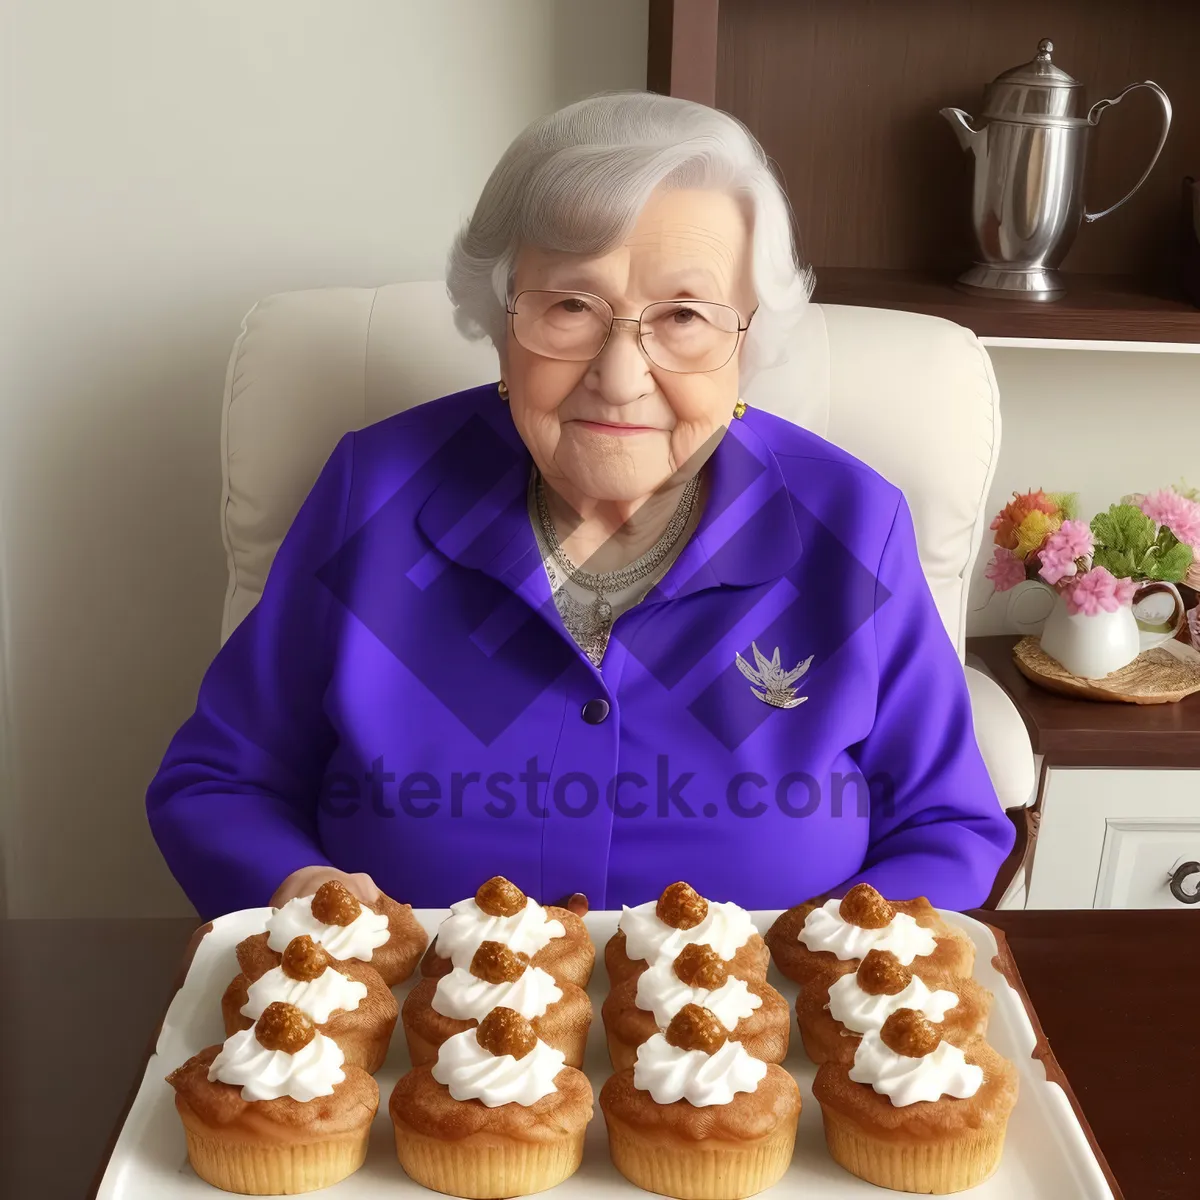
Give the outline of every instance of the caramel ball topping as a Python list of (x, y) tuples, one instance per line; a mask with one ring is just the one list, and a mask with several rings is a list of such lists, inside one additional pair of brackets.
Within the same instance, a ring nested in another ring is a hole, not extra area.
[(528, 955), (514, 953), (510, 948), (496, 941), (485, 941), (480, 944), (471, 961), (469, 969), (471, 975), (491, 984), (497, 984), (515, 981), (523, 975), (529, 963)]
[(725, 1027), (711, 1011), (695, 1004), (686, 1004), (672, 1019), (665, 1033), (666, 1042), (685, 1051), (698, 1050), (710, 1055), (715, 1052), (728, 1040), (728, 1032)]
[(478, 890), (475, 896), (476, 905), (487, 915), (499, 917), (511, 917), (522, 911), (527, 902), (527, 897), (517, 886), (501, 876), (496, 876), (485, 882)]
[(254, 1026), (256, 1040), (267, 1050), (280, 1050), (293, 1055), (312, 1041), (316, 1032), (313, 1022), (302, 1010), (286, 1002), (276, 1001), (267, 1006)]
[(861, 883), (850, 889), (840, 903), (839, 912), (843, 920), (858, 927), (868, 929), (877, 929), (886, 927), (895, 916), (895, 908), (868, 884)]
[(674, 928), (685, 930), (696, 927), (705, 919), (708, 909), (707, 901), (685, 882), (676, 882), (666, 888), (661, 895), (656, 906), (656, 915), (664, 923)]
[(530, 1022), (514, 1010), (502, 1006), (492, 1010), (479, 1025), (476, 1032), (476, 1038), (480, 1046), (495, 1056), (509, 1055), (519, 1060), (532, 1051), (536, 1045), (537, 1038)]
[(311, 911), (315, 919), (326, 925), (348, 926), (357, 918), (362, 910), (360, 902), (343, 884), (336, 880), (329, 880), (320, 887), (313, 896)]
[(880, 1031), (880, 1039), (897, 1054), (913, 1058), (923, 1057), (933, 1052), (941, 1041), (940, 1030), (922, 1014), (912, 1009), (899, 1009), (888, 1017)]
[(856, 973), (858, 985), (863, 992), (872, 995), (897, 995), (912, 981), (912, 971), (901, 964), (893, 953), (872, 948), (862, 959)]
[(711, 991), (717, 989), (725, 983), (728, 977), (728, 969), (726, 964), (711, 946), (692, 943), (684, 947), (674, 961), (674, 973), (686, 986)]
[(301, 935), (292, 939), (283, 952), (281, 966), (284, 974), (293, 979), (303, 981), (311, 981), (321, 976), (329, 963), (329, 957), (326, 951), (308, 935)]

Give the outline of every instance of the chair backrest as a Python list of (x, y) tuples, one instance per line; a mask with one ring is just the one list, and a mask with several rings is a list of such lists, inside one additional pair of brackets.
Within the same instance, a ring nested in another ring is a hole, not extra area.
[[(258, 303), (245, 317), (228, 366), (221, 428), (222, 488), (221, 521), (230, 574), (221, 633), (223, 641), (257, 602), (277, 547), (340, 435), (428, 400), (498, 378), (496, 357), (488, 342), (466, 343), (452, 325), (450, 302), (440, 281), (388, 285), (377, 289), (329, 288), (274, 295)], [(986, 525), (985, 506), (1000, 447), (999, 395), (988, 355), (970, 331), (942, 319), (895, 311), (812, 304), (797, 334), (787, 363), (755, 378), (743, 399), (812, 430), (856, 456), (902, 489), (912, 510), (921, 561), (946, 628), (963, 656), (967, 589)]]

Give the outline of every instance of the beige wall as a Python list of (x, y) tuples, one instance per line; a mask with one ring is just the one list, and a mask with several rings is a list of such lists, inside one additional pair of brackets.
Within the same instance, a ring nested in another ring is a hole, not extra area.
[(219, 404), (226, 361), (242, 315), (261, 296), (286, 289), (438, 277), (447, 244), (507, 142), (533, 117), (598, 90), (645, 84), (647, 0), (261, 0), (171, 4), (156, 0), (8, 0), (0, 9), (0, 196), (3, 202), (3, 397), (0, 408), (0, 815), (9, 916), (188, 914), (192, 911), (158, 856), (144, 818), (144, 791), (173, 732), (191, 709), (200, 677), (217, 646), (225, 577), (217, 520)]

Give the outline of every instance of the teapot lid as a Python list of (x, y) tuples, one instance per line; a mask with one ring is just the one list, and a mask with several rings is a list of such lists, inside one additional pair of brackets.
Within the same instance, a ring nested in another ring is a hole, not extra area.
[(1053, 42), (1044, 38), (1039, 44), (1037, 56), (1032, 60), (1001, 73), (985, 90), (982, 116), (1006, 118), (1033, 117), (1070, 118), (1076, 116), (1076, 105), (1081, 92), (1081, 84), (1052, 62)]

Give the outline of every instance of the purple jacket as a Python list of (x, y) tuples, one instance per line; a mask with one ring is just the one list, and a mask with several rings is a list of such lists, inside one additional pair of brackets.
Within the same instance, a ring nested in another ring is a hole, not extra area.
[[(418, 906), (448, 906), (500, 873), (546, 904), (582, 891), (594, 909), (641, 903), (683, 878), (705, 895), (756, 909), (781, 908), (864, 879), (894, 899), (926, 894), (935, 905), (959, 909), (983, 903), (1014, 838), (977, 749), (964, 673), (921, 572), (909, 510), (899, 490), (860, 462), (808, 431), (752, 408), (732, 424), (712, 456), (710, 493), (698, 529), (660, 583), (616, 621), (601, 669), (594, 668), (561, 626), (525, 506), (531, 460), (492, 384), (442, 398), (341, 438), (280, 547), (260, 601), (217, 654), (201, 684), (195, 710), (174, 737), (146, 796), (151, 829), (171, 869), (203, 918), (266, 902), (288, 872), (314, 863), (370, 873), (387, 894)], [(779, 663), (762, 672), (753, 650)]]

